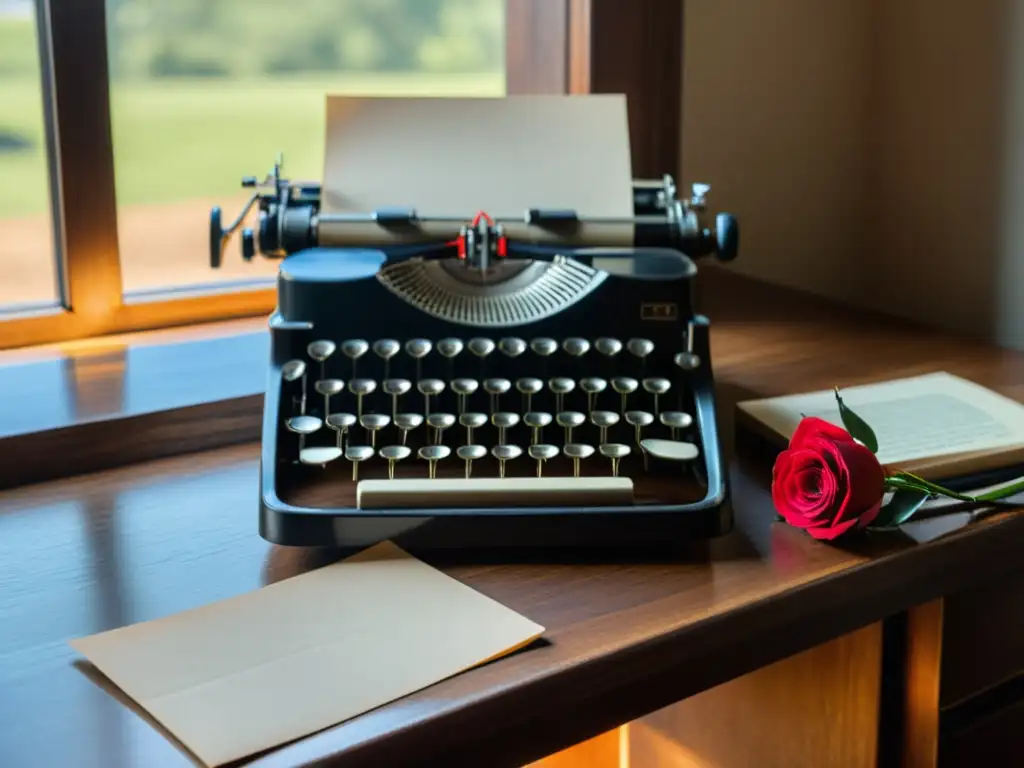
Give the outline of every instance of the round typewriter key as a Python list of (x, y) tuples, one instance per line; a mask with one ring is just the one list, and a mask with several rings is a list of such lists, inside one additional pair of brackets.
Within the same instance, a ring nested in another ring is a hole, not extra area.
[(678, 411), (665, 411), (658, 416), (662, 424), (670, 428), (673, 441), (679, 439), (679, 431), (690, 427), (693, 421), (692, 417), (687, 413)]
[(482, 359), (491, 354), (495, 348), (495, 343), (490, 338), (476, 337), (468, 340), (467, 345), (471, 353)]
[(517, 389), (522, 395), (522, 410), (524, 413), (532, 410), (532, 396), (542, 390), (544, 384), (539, 378), (525, 377), (517, 380), (515, 385)]
[(655, 458), (672, 461), (690, 461), (696, 459), (699, 454), (697, 446), (689, 442), (650, 438), (642, 440), (641, 448)]
[(484, 390), (490, 395), (490, 410), (492, 414), (499, 410), (500, 403), (500, 396), (508, 392), (512, 386), (509, 380), (501, 378), (492, 378), (484, 380), (483, 385)]
[(487, 450), (484, 446), (478, 445), (464, 445), (457, 448), (456, 455), (465, 462), (465, 478), (470, 478), (472, 473), (471, 465), (473, 461), (480, 459), (487, 455)]
[(422, 379), (417, 384), (417, 389), (424, 397), (424, 414), (428, 416), (431, 412), (430, 403), (430, 398), (441, 394), (445, 388), (445, 383), (439, 379)]
[(468, 397), (478, 390), (479, 384), (475, 379), (463, 378), (459, 378), (451, 381), (451, 389), (458, 395), (458, 407), (457, 409), (460, 414), (464, 412), (467, 406)]
[(608, 357), (613, 357), (619, 353), (623, 346), (622, 342), (617, 339), (608, 337), (602, 337), (595, 340), (594, 345), (595, 349), (600, 353)]
[(388, 470), (389, 474), (389, 479), (394, 479), (395, 473), (395, 466), (397, 462), (406, 459), (411, 453), (411, 449), (404, 445), (399, 445), (395, 446), (387, 446), (380, 449), (379, 454), (381, 457), (388, 461), (389, 466)]
[(533, 430), (532, 443), (536, 444), (540, 442), (541, 435), (543, 428), (549, 425), (553, 420), (551, 414), (543, 412), (527, 412), (523, 418), (523, 422)]
[(700, 360), (699, 356), (691, 352), (683, 352), (675, 355), (674, 360), (675, 364), (681, 369), (687, 371), (693, 371), (700, 367)]
[(627, 349), (636, 357), (642, 359), (648, 357), (653, 351), (655, 346), (652, 340), (639, 338), (631, 338), (627, 343)]
[(455, 424), (456, 418), (452, 414), (438, 413), (427, 415), (426, 423), (435, 430), (436, 439), (435, 443), (440, 446), (443, 442), (443, 432)]
[(395, 426), (402, 431), (402, 445), (407, 444), (407, 440), (408, 432), (423, 424), (424, 418), (421, 414), (415, 413), (401, 413), (394, 416), (394, 420)]
[(492, 424), (498, 429), (498, 442), (504, 445), (505, 441), (506, 431), (519, 423), (520, 419), (519, 415), (515, 413), (505, 412), (493, 413), (491, 420)]
[(523, 339), (512, 337), (499, 339), (498, 348), (502, 353), (511, 358), (515, 358), (523, 354), (527, 348), (527, 344)]
[(562, 410), (564, 403), (564, 399), (565, 395), (572, 392), (575, 388), (575, 380), (565, 377), (556, 377), (548, 381), (548, 386), (551, 392), (555, 394), (556, 400), (556, 411)]
[(317, 431), (322, 427), (323, 423), (319, 418), (307, 415), (301, 415), (287, 419), (285, 423), (288, 430), (298, 435), (299, 449), (300, 456), (305, 446), (305, 437)]
[(656, 415), (660, 412), (659, 403), (660, 396), (665, 394), (671, 389), (671, 383), (667, 378), (647, 378), (643, 380), (642, 385), (645, 391), (653, 395), (654, 401), (654, 414)]
[(505, 445), (501, 444), (493, 447), (491, 453), (499, 462), (499, 478), (505, 478), (505, 462), (518, 458), (522, 453), (522, 449), (514, 445)]
[(629, 424), (635, 428), (635, 437), (638, 447), (641, 443), (641, 432), (643, 428), (650, 425), (654, 420), (653, 415), (647, 412), (641, 411), (629, 411), (624, 414), (624, 420)]
[(334, 446), (328, 446), (324, 447), (312, 447), (304, 448), (300, 453), (299, 459), (302, 464), (313, 465), (324, 466), (342, 455), (342, 450)]
[(572, 430), (585, 423), (586, 419), (583, 413), (571, 411), (557, 413), (556, 422), (565, 429), (565, 443), (572, 443)]
[(609, 428), (615, 425), (619, 422), (620, 418), (619, 414), (611, 411), (596, 411), (591, 414), (590, 421), (600, 429), (600, 443), (607, 443), (607, 432)]
[(443, 445), (432, 445), (419, 448), (418, 453), (420, 458), (427, 461), (429, 466), (429, 478), (432, 479), (436, 478), (436, 468), (437, 462), (446, 458), (451, 455), (451, 449)]
[(384, 360), (389, 360), (393, 357), (400, 351), (401, 347), (400, 343), (396, 340), (392, 339), (381, 339), (373, 342), (373, 349), (376, 355)]
[(531, 340), (530, 345), (531, 350), (536, 354), (542, 357), (548, 357), (558, 350), (558, 344), (554, 339), (541, 337)]
[(600, 445), (599, 450), (600, 453), (611, 460), (612, 477), (617, 477), (619, 473), (619, 467), (620, 461), (631, 453), (630, 447), (624, 444), (610, 443), (605, 443)]
[(337, 433), (337, 447), (342, 448), (343, 437), (348, 431), (357, 421), (355, 414), (345, 413), (336, 413), (331, 415), (327, 418), (326, 425)]
[(590, 348), (590, 343), (586, 339), (575, 337), (565, 338), (562, 345), (565, 352), (574, 357), (579, 358), (588, 352)]
[(392, 417), (398, 414), (398, 405), (399, 397), (410, 391), (412, 385), (410, 381), (403, 379), (387, 379), (382, 382), (382, 388), (384, 392), (392, 397)]
[(536, 477), (542, 477), (544, 463), (558, 455), (559, 451), (556, 446), (544, 444), (535, 444), (528, 447), (528, 455), (537, 462), (536, 467)]
[(305, 414), (306, 406), (306, 365), (304, 361), (300, 360), (291, 360), (282, 365), (282, 378), (287, 382), (291, 383), (300, 379), (302, 380), (301, 389), (301, 393), (299, 398), (300, 410), (300, 414)]
[(372, 379), (354, 379), (349, 382), (349, 391), (356, 395), (357, 399), (357, 416), (362, 417), (362, 407), (363, 397), (373, 393), (376, 389), (376, 381)]
[(324, 396), (324, 419), (328, 418), (330, 414), (330, 397), (340, 393), (344, 387), (344, 382), (339, 379), (323, 379), (315, 382), (314, 387), (317, 392)]
[(563, 453), (573, 460), (574, 472), (574, 477), (580, 477), (580, 466), (581, 460), (588, 458), (594, 454), (594, 447), (586, 444), (568, 443), (563, 448)]
[(320, 379), (326, 378), (325, 364), (327, 359), (335, 352), (336, 346), (334, 342), (329, 340), (317, 340), (310, 343), (307, 347), (307, 354), (314, 360), (320, 363), (321, 372)]
[(342, 342), (341, 347), (342, 353), (351, 360), (356, 360), (363, 356), (369, 349), (369, 345), (367, 341), (363, 339), (350, 339)]
[(459, 416), (459, 422), (466, 430), (466, 440), (467, 444), (473, 444), (473, 431), (483, 426), (487, 423), (487, 415), (480, 413), (469, 412), (463, 413)]
[(429, 340), (423, 339), (412, 339), (406, 342), (405, 347), (406, 353), (411, 357), (418, 360), (423, 358), (428, 355), (432, 348), (432, 344)]
[(352, 464), (353, 469), (352, 476), (352, 482), (358, 481), (358, 469), (359, 463), (372, 457), (375, 452), (373, 448), (369, 446), (348, 446), (345, 451), (345, 456)]
[(596, 404), (596, 397), (608, 387), (607, 380), (595, 377), (588, 377), (580, 380), (580, 388), (587, 394), (588, 400), (588, 412), (592, 412)]
[(450, 337), (442, 339), (437, 342), (437, 351), (445, 358), (451, 360), (463, 351), (464, 346), (463, 341), (457, 338)]
[(627, 406), (627, 401), (628, 395), (636, 391), (639, 385), (636, 380), (628, 377), (616, 377), (611, 380), (611, 385), (614, 391), (621, 395), (621, 404), (620, 408), (621, 412), (625, 413)]
[(392, 422), (390, 416), (383, 414), (372, 413), (362, 415), (360, 419), (360, 424), (367, 432), (370, 438), (370, 446), (376, 448), (376, 433)]

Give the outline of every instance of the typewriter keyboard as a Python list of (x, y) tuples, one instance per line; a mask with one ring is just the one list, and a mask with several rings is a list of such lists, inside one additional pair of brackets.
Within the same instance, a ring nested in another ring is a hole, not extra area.
[(648, 338), (471, 338), (315, 341), (308, 345), (305, 356), (282, 365), (278, 462), (296, 467), (298, 476), (312, 482), (387, 479), (605, 477), (664, 474), (680, 478), (700, 455), (686, 374), (701, 365), (690, 344), (674, 350), (660, 349)]

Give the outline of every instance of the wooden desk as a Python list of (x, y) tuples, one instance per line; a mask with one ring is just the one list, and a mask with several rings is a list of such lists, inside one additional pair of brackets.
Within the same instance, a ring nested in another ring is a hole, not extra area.
[[(732, 405), (738, 398), (855, 383), (942, 368), (1024, 400), (1024, 357), (880, 319), (707, 270), (702, 297), (714, 328), (714, 358), (735, 503), (736, 531), (718, 541), (698, 543), (678, 562), (565, 562), (435, 561), (455, 576), (548, 627), (546, 644), (472, 671), (262, 758), (260, 766), (326, 764), (332, 756), (342, 765), (522, 765), (593, 738), (546, 764), (618, 765), (619, 748), (630, 751), (633, 766), (865, 766), (877, 764), (934, 765), (970, 751), (971, 728), (990, 745), (1022, 724), (1021, 708), (999, 683), (1019, 674), (1023, 638), (1005, 625), (981, 620), (1004, 611), (1020, 628), (1020, 611), (1005, 609), (1022, 590), (1024, 518), (1008, 512), (922, 546), (901, 535), (881, 536), (839, 547), (820, 543), (774, 521), (768, 491), (770, 458), (733, 450)], [(189, 764), (163, 736), (75, 668), (68, 638), (166, 615), (231, 596), (324, 564), (332, 553), (273, 548), (256, 533), (257, 445), (248, 443), (4, 491), (0, 503), (0, 765), (164, 766)], [(1005, 705), (987, 720), (977, 695), (983, 690)], [(62, 461), (57, 444), (41, 461)], [(965, 666), (963, 658), (981, 655), (986, 663)], [(951, 729), (937, 750), (940, 724)]]

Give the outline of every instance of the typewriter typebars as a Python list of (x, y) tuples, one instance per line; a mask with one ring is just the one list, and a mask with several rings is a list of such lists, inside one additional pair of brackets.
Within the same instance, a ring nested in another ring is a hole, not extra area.
[[(241, 214), (225, 228), (219, 207), (210, 212), (210, 266), (221, 266), (226, 243), (255, 209), (259, 229), (241, 231), (241, 256), (279, 258), (277, 307), (270, 318), (271, 359), (264, 411), (260, 482), (260, 531), (264, 538), (283, 545), (361, 546), (390, 537), (426, 546), (565, 546), (715, 536), (731, 529), (727, 479), (717, 432), (708, 319), (694, 310), (695, 259), (711, 255), (730, 261), (738, 251), (738, 225), (730, 214), (717, 213), (713, 228), (703, 222), (707, 185), (694, 185), (690, 199), (678, 200), (673, 178), (633, 182), (634, 217), (627, 221), (588, 219), (571, 210), (425, 214), (396, 208), (364, 214), (320, 213), (321, 185), (283, 179), (280, 157), (264, 180), (242, 179), (253, 194)], [(628, 247), (582, 247), (573, 235), (581, 226), (631, 224), (634, 242)], [(357, 245), (323, 234), (328, 226), (358, 230)]]

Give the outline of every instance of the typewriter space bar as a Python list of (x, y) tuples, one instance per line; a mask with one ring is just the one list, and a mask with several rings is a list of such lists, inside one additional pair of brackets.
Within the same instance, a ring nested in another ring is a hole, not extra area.
[(620, 506), (633, 504), (633, 483), (629, 477), (536, 477), (447, 479), (406, 478), (390, 480), (363, 480), (357, 485), (357, 506), (362, 509), (431, 508), (574, 506)]

